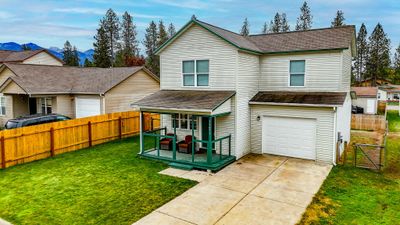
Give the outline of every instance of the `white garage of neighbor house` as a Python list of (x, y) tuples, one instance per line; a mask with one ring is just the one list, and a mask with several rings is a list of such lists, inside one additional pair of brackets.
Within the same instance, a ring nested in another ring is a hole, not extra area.
[[(143, 140), (140, 154), (145, 157), (163, 160), (176, 164), (206, 169), (216, 170), (249, 153), (266, 153), (296, 157), (328, 163), (336, 163), (336, 145), (340, 146), (341, 152), (350, 139), (351, 104), (350, 93), (351, 59), (356, 54), (355, 41), (355, 27), (351, 26), (269, 34), (252, 35), (245, 37), (199, 20), (193, 17), (180, 31), (157, 50), (160, 60), (160, 91), (132, 104), (136, 108), (142, 112), (155, 112), (163, 114), (161, 123), (163, 128), (161, 132), (141, 132), (142, 138), (148, 136), (160, 141), (162, 145), (145, 146)], [(179, 143), (179, 149), (174, 143)]]
[(364, 109), (364, 114), (375, 114), (377, 113), (378, 105), (378, 88), (376, 87), (352, 87), (351, 90), (356, 93), (356, 99), (352, 99), (352, 105), (360, 107)]
[(4, 63), (0, 68), (0, 103), (2, 104), (0, 121), (2, 125), (9, 119), (32, 114), (42, 114), (57, 113), (73, 118), (78, 118), (115, 112), (129, 111), (131, 102), (142, 98), (159, 90), (159, 78), (155, 75), (143, 67), (99, 68), (91, 67), (87, 68), (41, 65)]

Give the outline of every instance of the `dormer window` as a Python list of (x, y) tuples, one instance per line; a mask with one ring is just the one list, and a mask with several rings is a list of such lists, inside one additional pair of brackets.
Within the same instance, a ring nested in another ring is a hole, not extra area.
[(298, 87), (304, 87), (305, 85), (305, 60), (293, 60), (295, 61), (290, 61), (290, 71), (289, 86)]
[(209, 60), (190, 60), (186, 61), (183, 61), (182, 64), (183, 82), (183, 86), (199, 86), (197, 87), (205, 86), (209, 86)]

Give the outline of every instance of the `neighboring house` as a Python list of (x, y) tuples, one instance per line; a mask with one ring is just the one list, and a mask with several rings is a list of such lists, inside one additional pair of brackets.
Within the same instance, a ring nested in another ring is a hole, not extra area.
[(378, 97), (379, 93), (378, 90), (380, 90), (376, 87), (353, 87), (350, 89), (356, 93), (356, 98), (352, 100), (352, 105), (354, 105), (363, 108), (365, 114), (376, 114), (378, 109)]
[[(350, 95), (351, 62), (356, 53), (355, 40), (355, 26), (346, 26), (342, 27), (257, 35), (243, 36), (193, 18), (174, 36), (158, 49), (156, 53), (160, 56), (160, 91), (131, 105), (142, 112), (154, 112), (162, 114), (162, 127), (167, 127), (160, 134), (153, 132), (141, 132), (141, 156), (172, 162), (174, 166), (185, 166), (205, 169), (216, 170), (249, 153), (266, 153), (314, 160), (320, 162), (335, 163), (336, 153), (336, 146), (339, 140), (341, 151), (345, 142), (350, 143), (351, 102)], [(145, 148), (143, 139), (147, 137), (158, 137), (162, 144)], [(173, 141), (181, 141), (177, 146)]]
[(142, 98), (159, 90), (159, 78), (143, 67), (105, 68), (96, 68), (92, 67), (88, 68), (52, 66), (42, 65), (20, 64), (5, 63), (0, 68), (0, 93), (3, 95), (0, 99), (0, 116), (2, 124), (9, 119), (25, 115), (40, 113), (59, 113), (74, 118), (89, 116), (107, 113), (126, 111), (131, 110), (130, 105), (131, 102)]
[[(363, 87), (372, 87), (374, 82), (373, 83), (373, 78), (369, 78), (362, 80), (363, 81), (356, 82), (354, 86)], [(376, 86), (380, 86), (389, 85), (391, 84), (391, 81), (386, 79), (381, 78), (377, 78), (376, 81)]]
[(63, 61), (58, 58), (45, 49), (41, 49), (43, 50), (38, 50), (18, 51), (0, 50), (0, 64), (5, 63), (14, 63), (33, 64), (50, 65), (61, 66), (63, 65)]
[(390, 84), (391, 85), (387, 85), (379, 87), (380, 91), (379, 91), (383, 97), (382, 96), (382, 100), (395, 101), (399, 101), (400, 97), (400, 85), (396, 85)]

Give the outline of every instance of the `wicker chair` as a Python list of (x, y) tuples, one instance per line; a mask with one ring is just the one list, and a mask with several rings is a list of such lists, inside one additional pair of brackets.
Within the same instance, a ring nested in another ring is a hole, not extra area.
[(191, 135), (187, 135), (184, 140), (183, 140), (179, 142), (178, 143), (178, 152), (190, 154), (192, 149), (192, 137)]
[[(160, 149), (163, 150), (169, 150), (171, 151), (172, 149), (173, 139), (171, 138), (164, 138), (160, 140)], [(169, 136), (174, 136), (174, 134), (172, 133), (169, 133), (165, 135)]]

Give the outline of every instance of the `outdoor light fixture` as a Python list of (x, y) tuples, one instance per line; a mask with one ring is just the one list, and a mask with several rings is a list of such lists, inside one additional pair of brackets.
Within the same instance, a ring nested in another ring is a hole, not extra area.
[(258, 114), (257, 119), (257, 121), (260, 121), (260, 116)]

